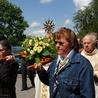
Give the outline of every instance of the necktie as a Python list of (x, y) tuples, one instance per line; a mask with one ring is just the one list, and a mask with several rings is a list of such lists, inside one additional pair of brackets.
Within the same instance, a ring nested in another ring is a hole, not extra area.
[(58, 89), (58, 77), (59, 73), (64, 67), (67, 63), (68, 62), (68, 58), (65, 58), (63, 62), (61, 62), (59, 61), (55, 70), (54, 77), (55, 77), (54, 82), (54, 89), (55, 95)]
[(64, 67), (67, 63), (69, 59), (67, 57), (62, 61), (64, 62), (60, 62), (60, 59), (59, 61), (56, 68), (55, 69), (55, 73), (53, 74), (57, 75), (58, 75), (58, 74)]

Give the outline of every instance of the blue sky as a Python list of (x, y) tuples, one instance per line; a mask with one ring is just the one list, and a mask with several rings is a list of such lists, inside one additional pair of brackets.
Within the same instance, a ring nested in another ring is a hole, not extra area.
[(64, 26), (68, 28), (71, 28), (73, 30), (74, 23), (72, 22), (73, 16), (75, 12), (76, 11), (80, 9), (82, 9), (89, 4), (92, 0), (9, 0), (10, 3), (11, 1), (11, 3), (16, 5), (16, 6), (20, 7), (20, 8), (22, 11), (22, 15), (27, 22), (28, 22), (29, 26), (24, 32), (26, 35), (37, 36), (45, 36), (45, 32), (43, 28), (44, 27), (43, 23), (46, 22), (44, 21), (49, 19), (53, 21), (54, 21), (55, 25), (55, 27), (54, 31), (55, 31), (61, 27)]

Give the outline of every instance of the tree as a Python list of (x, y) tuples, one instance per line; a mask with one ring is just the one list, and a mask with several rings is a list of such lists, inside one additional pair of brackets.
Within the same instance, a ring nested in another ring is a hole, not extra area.
[(82, 38), (85, 34), (86, 34), (90, 32), (96, 32), (97, 34), (98, 30), (98, 9), (97, 11), (98, 7), (98, 0), (93, 0), (87, 7), (86, 5), (84, 10), (79, 10), (74, 14), (73, 21), (75, 24), (74, 29), (75, 27), (75, 31), (79, 33), (76, 35)]
[(5, 39), (6, 39), (10, 42), (11, 42), (12, 45), (20, 45), (20, 42), (24, 40), (25, 37), (26, 39), (26, 35), (23, 33), (26, 28), (27, 26), (28, 28), (28, 25), (26, 21), (25, 22), (23, 15), (22, 17), (22, 12), (20, 8), (15, 5), (11, 4), (13, 3), (8, 2), (8, 0), (0, 0), (0, 40)]

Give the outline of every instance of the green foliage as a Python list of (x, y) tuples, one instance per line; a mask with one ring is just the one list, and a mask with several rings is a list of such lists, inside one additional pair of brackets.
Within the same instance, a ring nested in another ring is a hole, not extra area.
[(74, 27), (76, 32), (78, 32), (78, 35), (76, 35), (82, 38), (85, 34), (92, 32), (94, 32), (98, 33), (98, 26), (97, 28), (98, 24), (98, 0), (93, 0), (87, 7), (86, 5), (84, 10), (79, 10), (74, 14), (73, 21), (75, 24), (75, 26)]
[(0, 0), (0, 40), (5, 39), (9, 40), (9, 43), (10, 41), (12, 45), (19, 45), (21, 41), (23, 41), (25, 37), (26, 39), (26, 35), (23, 34), (24, 31), (28, 25), (26, 21), (25, 22), (23, 15), (22, 17), (22, 12), (20, 8), (15, 5), (11, 4), (13, 3), (8, 2), (8, 0)]
[(24, 40), (21, 47), (21, 51), (27, 55), (26, 58), (26, 60), (34, 59), (36, 63), (40, 62), (42, 57), (46, 57), (55, 58), (57, 56), (57, 52), (55, 47), (54, 38), (55, 37), (51, 37), (47, 39), (48, 38), (36, 37), (34, 38), (26, 38), (25, 41)]

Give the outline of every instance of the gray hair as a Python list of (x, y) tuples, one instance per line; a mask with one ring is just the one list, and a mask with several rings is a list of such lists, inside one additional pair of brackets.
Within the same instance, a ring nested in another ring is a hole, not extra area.
[(97, 42), (98, 37), (96, 33), (95, 32), (91, 32), (91, 33), (86, 34), (82, 40), (83, 41), (85, 37), (90, 36), (95, 44), (96, 40)]

